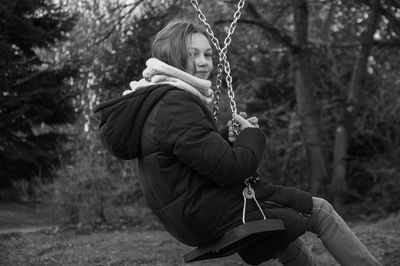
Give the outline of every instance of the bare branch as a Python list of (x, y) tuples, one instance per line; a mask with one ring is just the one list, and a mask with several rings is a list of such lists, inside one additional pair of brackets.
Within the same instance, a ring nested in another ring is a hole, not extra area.
[(366, 30), (360, 38), (360, 42), (361, 46), (353, 69), (352, 78), (350, 83), (348, 101), (350, 104), (357, 103), (359, 99), (359, 95), (363, 87), (365, 81), (366, 71), (366, 67), (368, 63), (368, 58), (370, 55), (371, 49), (374, 43), (374, 39), (373, 37), (378, 27), (381, 17), (380, 8), (381, 10), (380, 0), (371, 0), (370, 12), (367, 24)]
[(15, 87), (16, 87), (31, 80), (32, 79), (48, 71), (46, 70), (43, 70), (33, 73), (30, 75), (24, 78), (18, 80), (13, 84), (10, 86)]
[(141, 0), (132, 5), (131, 8), (123, 15), (118, 17), (115, 21), (116, 21), (114, 25), (112, 25), (110, 30), (101, 38), (96, 41), (94, 45), (96, 46), (100, 44), (102, 42), (110, 37), (113, 32), (117, 29), (117, 27), (121, 26), (125, 18), (132, 14), (135, 9), (144, 1), (142, 0)]
[[(309, 43), (313, 45), (320, 46), (328, 46), (332, 48), (355, 48), (360, 47), (361, 44), (358, 42), (342, 42), (332, 43), (325, 41), (321, 39), (311, 38), (309, 38)], [(400, 47), (400, 40), (389, 40), (387, 41), (373, 40), (372, 45), (376, 47), (385, 48), (393, 48)]]
[(270, 40), (274, 40), (286, 46), (292, 50), (297, 50), (295, 49), (299, 48), (292, 43), (292, 38), (289, 36), (283, 33), (278, 29), (267, 24), (257, 21), (249, 20), (243, 19), (245, 20), (240, 20), (240, 23), (248, 24), (257, 26), (263, 30), (263, 31)]
[(271, 25), (275, 25), (275, 24), (277, 21), (282, 15), (282, 14), (292, 5), (288, 4), (284, 6), (283, 6), (279, 12), (278, 12), (276, 16), (273, 20), (271, 24)]
[[(380, 13), (388, 19), (390, 23), (394, 26), (393, 29), (396, 33), (396, 34), (400, 36), (400, 19), (387, 8), (386, 8), (382, 5), (380, 5), (379, 9)], [(398, 2), (394, 1), (390, 1), (390, 3), (386, 3), (389, 2), (388, 0), (383, 2), (389, 6), (394, 7), (397, 9), (399, 9), (400, 8), (400, 4)], [(362, 0), (364, 4), (372, 8), (372, 1), (366, 0)]]
[(276, 41), (280, 43), (281, 43), (289, 48), (294, 51), (298, 49), (298, 47), (297, 46), (293, 44), (293, 42), (292, 38), (275, 27), (266, 20), (259, 12), (255, 6), (252, 1), (249, 1), (247, 7), (248, 11), (252, 14), (255, 20), (243, 19), (240, 20), (241, 23), (247, 23), (245, 24), (255, 25), (261, 28), (266, 34), (268, 38)]
[[(332, 62), (331, 71), (335, 78), (333, 79), (336, 84), (343, 90), (346, 88), (346, 85), (341, 81), (339, 67), (333, 52), (332, 51), (333, 46), (332, 29), (332, 25), (334, 21), (334, 11), (336, 7), (336, 4), (333, 0), (329, 5), (329, 10), (328, 15), (324, 23), (321, 34), (322, 38), (327, 42), (325, 46), (327, 50), (327, 54), (330, 61)], [(309, 40), (310, 42), (310, 37)]]
[(373, 44), (375, 46), (377, 46), (381, 48), (396, 48), (400, 47), (400, 40), (394, 40), (392, 41), (374, 41)]
[[(16, 65), (25, 65), (29, 63), (36, 62), (34, 61), (40, 60), (36, 54), (35, 54), (29, 58), (24, 58), (18, 61), (14, 61), (13, 64)], [(42, 61), (40, 61), (43, 63), (46, 63)]]
[(389, 10), (384, 8), (385, 7), (381, 7), (381, 12), (389, 21), (393, 26), (393, 29), (396, 34), (400, 36), (400, 19)]

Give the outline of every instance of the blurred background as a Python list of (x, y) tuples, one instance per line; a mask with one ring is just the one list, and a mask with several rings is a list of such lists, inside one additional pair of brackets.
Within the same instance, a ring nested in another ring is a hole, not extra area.
[[(267, 136), (268, 144), (259, 170), (265, 179), (277, 184), (302, 188), (331, 201), (343, 216), (353, 219), (376, 219), (400, 211), (400, 2), (396, 0), (298, 0), (247, 0), (228, 50), (228, 59), (232, 68), (233, 84), (238, 110), (260, 117), (260, 126)], [(97, 136), (98, 121), (92, 110), (100, 103), (120, 95), (132, 80), (139, 80), (150, 53), (151, 38), (172, 18), (186, 18), (199, 21), (190, 1), (174, 0), (9, 0), (0, 2), (0, 195), (1, 201), (38, 202), (49, 207), (63, 222), (75, 224), (114, 223), (157, 225), (143, 200), (137, 177), (136, 162), (116, 160), (103, 148)], [(221, 44), (237, 7), (237, 1), (201, 1), (200, 5)], [(231, 115), (225, 87), (223, 90), (219, 126), (224, 126)], [(214, 50), (215, 64), (219, 57)]]

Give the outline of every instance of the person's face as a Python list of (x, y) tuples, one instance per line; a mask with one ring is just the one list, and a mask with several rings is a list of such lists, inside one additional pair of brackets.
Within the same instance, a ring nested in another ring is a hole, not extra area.
[(208, 40), (202, 33), (195, 33), (190, 35), (186, 41), (186, 46), (188, 50), (188, 59), (186, 63), (185, 71), (197, 77), (204, 79), (208, 79), (209, 76), (213, 68), (212, 55), (212, 49)]

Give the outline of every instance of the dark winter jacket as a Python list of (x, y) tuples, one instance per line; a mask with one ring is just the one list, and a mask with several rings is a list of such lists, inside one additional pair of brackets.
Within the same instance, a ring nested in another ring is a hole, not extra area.
[[(181, 242), (191, 246), (202, 246), (218, 238), (226, 231), (242, 223), (242, 216), (244, 180), (255, 173), (265, 147), (265, 135), (257, 128), (246, 128), (240, 133), (232, 146), (218, 131), (211, 113), (197, 97), (188, 92), (164, 85), (155, 85), (115, 99), (99, 106), (96, 112), (101, 112), (100, 123), (100, 136), (103, 143), (114, 156), (124, 159), (138, 159), (140, 183), (149, 206), (154, 212), (169, 233)], [(263, 255), (256, 258), (261, 261), (272, 255), (305, 232), (307, 220), (303, 214), (311, 214), (312, 204), (311, 196), (307, 193), (293, 188), (286, 188), (257, 182), (255, 189), (258, 202), (271, 201), (283, 206), (277, 209), (262, 203), (268, 218), (278, 218), (283, 220), (286, 229), (275, 239), (266, 240), (257, 244), (257, 248), (264, 248)], [(249, 204), (247, 220), (261, 219), (261, 215), (254, 204)], [(240, 254), (245, 260), (249, 257), (255, 259), (250, 249)]]

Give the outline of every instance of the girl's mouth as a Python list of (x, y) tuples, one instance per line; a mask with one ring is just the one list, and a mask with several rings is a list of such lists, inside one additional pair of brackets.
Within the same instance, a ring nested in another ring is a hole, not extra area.
[(205, 79), (207, 78), (207, 72), (197, 72), (196, 71), (195, 76), (200, 78)]

